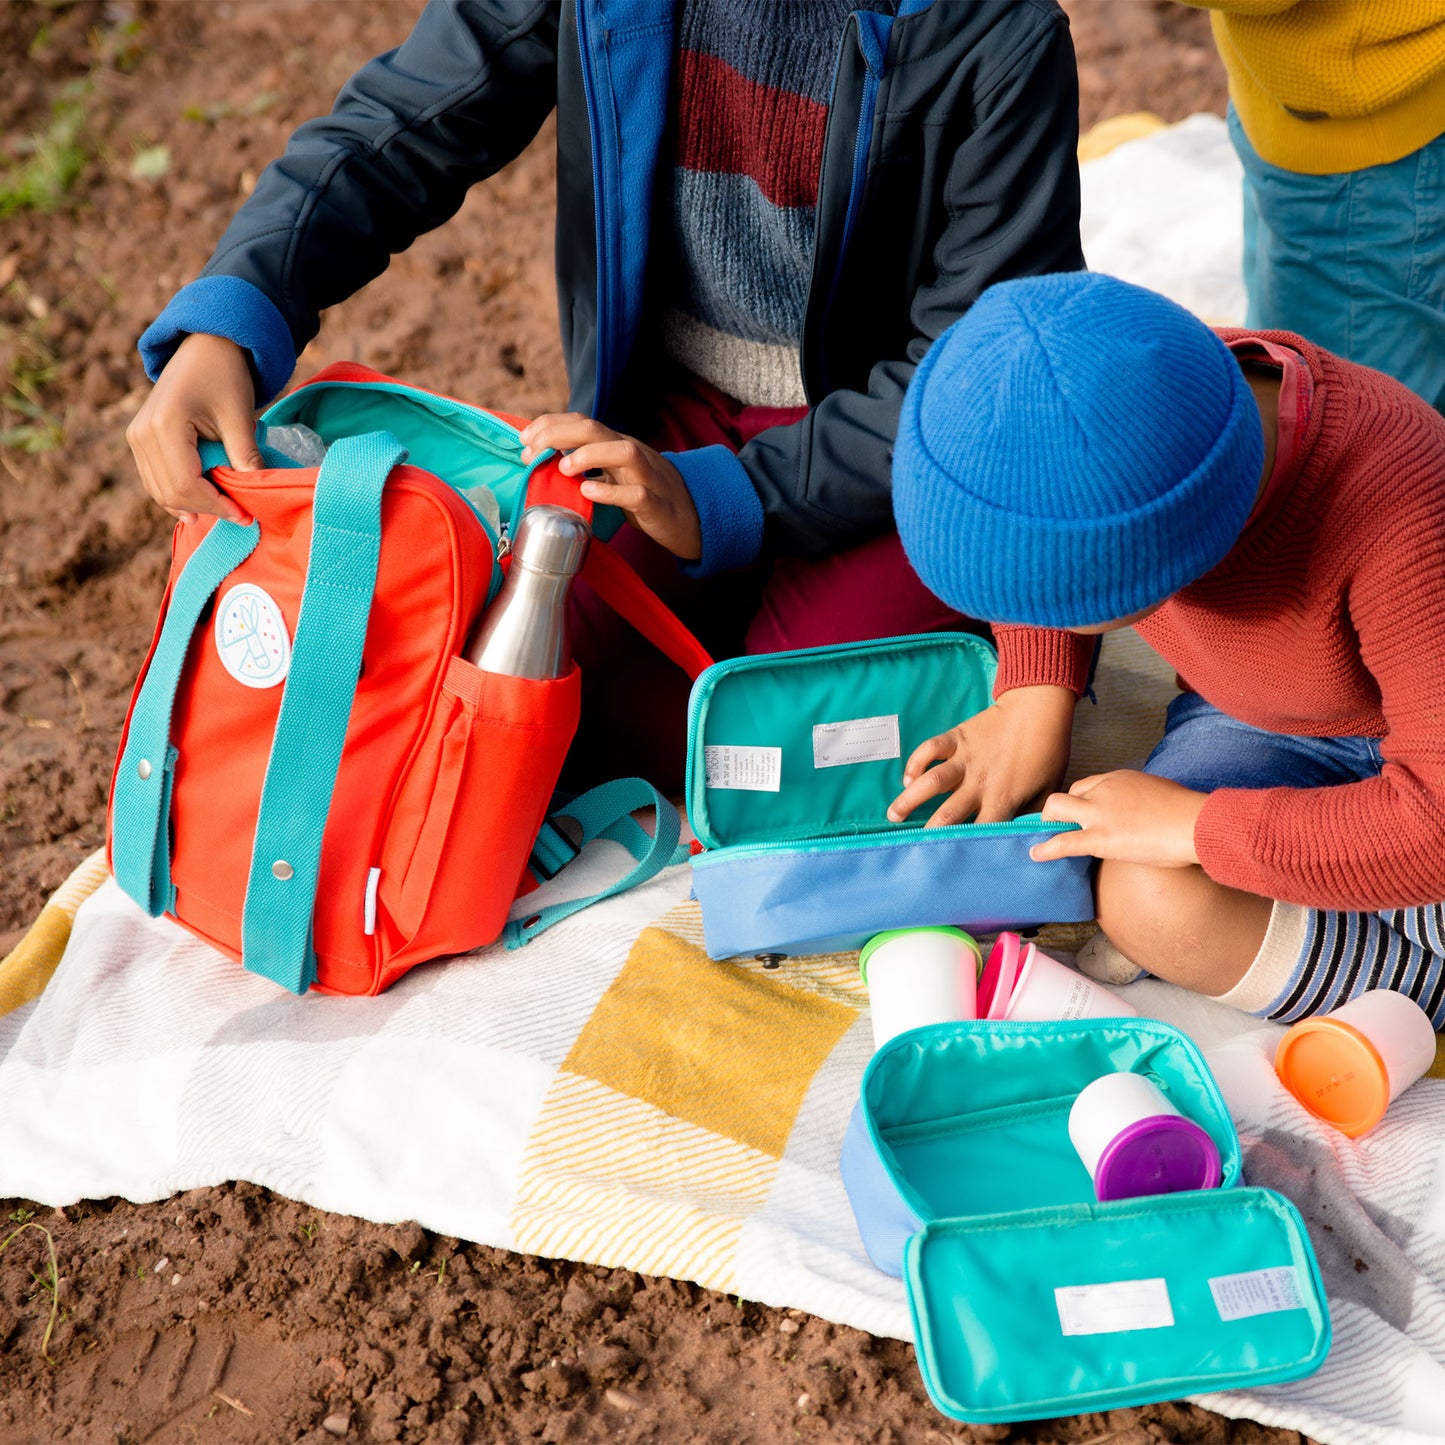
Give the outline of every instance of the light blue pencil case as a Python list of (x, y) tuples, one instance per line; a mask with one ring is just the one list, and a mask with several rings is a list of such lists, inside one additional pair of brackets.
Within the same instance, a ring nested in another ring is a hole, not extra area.
[(1003, 823), (921, 827), (942, 800), (933, 799), (904, 824), (889, 824), (885, 810), (901, 790), (903, 766), (915, 747), (990, 705), (997, 655), (988, 643), (967, 633), (930, 634), (729, 659), (704, 670), (693, 686), (689, 712), (687, 812), (702, 851), (693, 859), (693, 891), (701, 906), (707, 952), (712, 957), (812, 953), (857, 948), (876, 932), (908, 926), (954, 924), (977, 934), (1094, 917), (1088, 858), (1037, 864), (1027, 856), (1030, 846), (1073, 825), (1044, 824), (1036, 814)]
[[(1243, 1185), (1238, 1136), (1209, 1068), (1193, 1041), (1165, 1022), (1133, 1017), (1044, 1023), (968, 1022), (919, 1028), (892, 1039), (871, 1059), (844, 1143), (840, 1168), (866, 1250), (878, 1268), (905, 1279), (921, 1374), (933, 1404), (950, 1417), (979, 1424), (1032, 1420), (1296, 1379), (1317, 1370), (1331, 1345), (1330, 1319), (1318, 1267), (1305, 1226), (1291, 1202), (1273, 1191)], [(1092, 1080), (1117, 1070), (1141, 1073), (1209, 1134), (1221, 1152), (1221, 1187), (1098, 1203), (1090, 1175), (1070, 1142), (1066, 1123), (1074, 1098)]]

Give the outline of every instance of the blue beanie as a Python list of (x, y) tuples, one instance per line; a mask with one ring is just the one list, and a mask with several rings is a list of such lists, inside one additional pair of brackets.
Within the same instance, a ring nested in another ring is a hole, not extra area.
[(903, 404), (893, 464), (894, 506), (898, 530), (911, 564), (929, 589), (957, 611), (982, 620), (1067, 628), (1117, 620), (1156, 605), (1221, 562), (1238, 537), (1257, 494), (1265, 451), (1259, 414), (1243, 372), (1222, 341), (1187, 310), (1155, 293), (1098, 273), (1065, 273), (997, 283), (938, 338), (914, 373)]

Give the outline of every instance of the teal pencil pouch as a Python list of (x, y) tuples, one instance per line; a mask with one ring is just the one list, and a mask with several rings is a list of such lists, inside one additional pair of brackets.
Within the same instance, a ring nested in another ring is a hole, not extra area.
[(735, 658), (714, 664), (697, 677), (690, 700), (686, 798), (689, 821), (703, 850), (693, 858), (693, 891), (701, 906), (707, 952), (715, 959), (744, 954), (804, 954), (860, 947), (872, 934), (899, 927), (954, 924), (976, 933), (1092, 919), (1091, 860), (1079, 857), (1039, 864), (1028, 857), (1030, 846), (1073, 825), (1043, 822), (1036, 814), (1001, 823), (922, 827), (942, 799), (931, 800), (902, 825), (887, 821), (887, 808), (901, 790), (903, 765), (916, 747), (990, 705), (997, 657), (987, 641), (961, 632), (928, 634)]
[[(883, 1045), (867, 1069), (843, 1150), (842, 1173), (865, 1246), (876, 1265), (905, 1279), (922, 1379), (936, 1407), (951, 1418), (978, 1423), (1015, 1422), (1166, 1400), (1199, 1392), (1258, 1386), (1308, 1375), (1322, 1364), (1331, 1341), (1330, 1319), (1315, 1254), (1300, 1215), (1283, 1195), (1243, 1184), (1238, 1136), (1208, 1066), (1192, 1041), (1169, 1025), (1142, 1017), (1041, 1023), (969, 1022), (915, 1029)], [(1068, 1137), (1068, 1113), (1082, 1088), (1115, 1071), (1140, 1073), (1218, 1146), (1223, 1178), (1219, 1187), (1097, 1202), (1093, 1180)]]

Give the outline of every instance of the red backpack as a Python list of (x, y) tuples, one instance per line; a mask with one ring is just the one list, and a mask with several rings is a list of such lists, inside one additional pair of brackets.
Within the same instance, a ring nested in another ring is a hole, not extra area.
[[(505, 939), (514, 947), (580, 907), (642, 881), (681, 856), (677, 810), (640, 778), (605, 784), (564, 807), (587, 841), (604, 834), (629, 847), (637, 864), (605, 891), (506, 923), (512, 901), (558, 871), (578, 851), (546, 816), (579, 718), (580, 673), (540, 681), (481, 672), (459, 655), (473, 622), (500, 586), (507, 534), (528, 504), (558, 502), (591, 519), (592, 508), (549, 455), (522, 465), (519, 419), (424, 391), (351, 363), (330, 367), (271, 406), (264, 425), (305, 424), (330, 444), (320, 467), (301, 467), (263, 445), (267, 471), (231, 471), (216, 443), (202, 444), (209, 475), (255, 519), (248, 527), (211, 518), (175, 529), (171, 572), (155, 636), (133, 696), (111, 788), (108, 851), (119, 885), (153, 916), (166, 913), (217, 948), (295, 992), (377, 993), (418, 962)], [(711, 662), (708, 655), (617, 554), (594, 539), (582, 576), (693, 677)], [(495, 495), (504, 525), (500, 536), (462, 492), (483, 485)], [(658, 827), (649, 835), (629, 814), (655, 807)]]

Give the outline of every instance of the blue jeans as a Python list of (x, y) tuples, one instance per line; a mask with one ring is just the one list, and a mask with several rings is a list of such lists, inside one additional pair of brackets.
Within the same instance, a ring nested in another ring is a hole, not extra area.
[[(1330, 1010), (1367, 989), (1386, 988), (1414, 997), (1430, 1014), (1437, 1031), (1445, 1026), (1445, 903), (1377, 912), (1308, 909), (1303, 944), (1294, 965), (1261, 1016), (1287, 1021)], [(1165, 735), (1145, 764), (1145, 770), (1205, 793), (1219, 788), (1326, 787), (1342, 785), (1378, 776), (1383, 768), (1378, 740), (1364, 737), (1314, 737), (1274, 733), (1235, 720), (1192, 693), (1183, 693), (1169, 705)]]
[(1445, 135), (1397, 161), (1350, 172), (1314, 176), (1281, 169), (1262, 159), (1250, 144), (1231, 105), (1228, 115), (1229, 133), (1243, 166), (1244, 279), (1248, 296), (1248, 327), (1292, 330), (1334, 353), (1391, 375), (1445, 412)]

